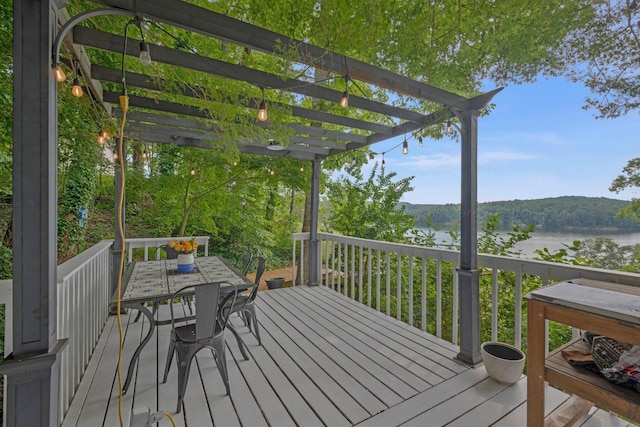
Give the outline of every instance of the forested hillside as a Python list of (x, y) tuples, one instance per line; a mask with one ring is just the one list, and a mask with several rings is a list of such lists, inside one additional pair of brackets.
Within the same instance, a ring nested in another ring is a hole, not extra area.
[[(616, 215), (621, 208), (627, 206), (630, 202), (616, 199), (573, 196), (529, 200), (518, 200), (483, 203), (478, 205), (478, 219), (481, 224), (489, 217), (496, 214), (501, 214), (503, 230), (510, 230), (513, 226), (535, 224), (538, 231), (547, 230), (552, 231), (586, 229), (614, 229), (634, 231), (640, 230), (640, 224), (628, 219), (616, 219)], [(415, 218), (417, 227), (426, 227), (430, 224), (439, 227), (445, 227), (454, 225), (459, 221), (460, 213), (460, 204), (435, 205), (427, 204), (415, 204), (403, 203), (406, 212)]]

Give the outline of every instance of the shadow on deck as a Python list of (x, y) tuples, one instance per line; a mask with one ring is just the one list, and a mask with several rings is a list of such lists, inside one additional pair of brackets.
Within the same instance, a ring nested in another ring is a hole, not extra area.
[[(325, 287), (296, 286), (259, 293), (257, 304), (262, 346), (235, 315), (232, 319), (250, 354), (250, 360), (244, 360), (234, 339), (227, 339), (227, 358), (232, 393), (227, 396), (212, 355), (206, 350), (199, 353), (191, 371), (182, 414), (171, 414), (178, 426), (359, 426), (510, 426), (526, 425), (526, 376), (514, 385), (501, 384), (488, 377), (484, 367), (470, 368), (453, 361), (458, 347), (355, 302)], [(116, 369), (119, 343), (116, 317), (110, 317), (62, 426), (118, 426), (118, 384)], [(131, 388), (122, 398), (124, 425), (129, 425), (132, 413), (149, 407), (152, 412), (175, 410), (177, 371), (173, 365), (166, 385), (159, 383), (159, 374), (163, 371), (169, 337), (169, 327), (160, 326), (142, 353)], [(125, 335), (123, 350), (123, 371), (147, 329), (143, 321), (134, 322), (137, 312), (131, 311), (121, 319)], [(576, 424), (586, 426), (615, 425), (606, 412), (593, 410)], [(569, 396), (553, 388), (546, 388), (546, 411), (551, 411), (567, 400)], [(170, 426), (169, 420), (165, 418), (157, 425)], [(161, 309), (157, 315), (166, 317), (167, 311)]]

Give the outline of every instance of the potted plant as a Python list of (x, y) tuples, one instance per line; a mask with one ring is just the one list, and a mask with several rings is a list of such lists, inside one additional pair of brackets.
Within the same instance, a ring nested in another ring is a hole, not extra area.
[(524, 353), (519, 349), (513, 346), (500, 342), (490, 341), (482, 344), (481, 347), (482, 358), (486, 369), (489, 375), (497, 381), (505, 383), (514, 383), (518, 381), (522, 375), (526, 359)]
[(273, 289), (282, 288), (282, 287), (284, 283), (285, 279), (281, 277), (276, 277), (278, 278), (267, 279), (266, 281), (268, 289)]
[(185, 240), (172, 240), (168, 245), (171, 249), (175, 250), (177, 254), (177, 273), (189, 273), (193, 271), (194, 267), (194, 254), (199, 244), (193, 239), (189, 240), (183, 239)]

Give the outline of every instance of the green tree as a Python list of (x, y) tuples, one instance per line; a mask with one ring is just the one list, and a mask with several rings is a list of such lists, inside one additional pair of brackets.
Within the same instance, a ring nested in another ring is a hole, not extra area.
[(333, 231), (351, 236), (383, 241), (398, 242), (407, 242), (407, 233), (415, 224), (413, 218), (404, 212), (404, 207), (399, 205), (399, 201), (405, 193), (413, 189), (410, 184), (413, 176), (395, 181), (396, 172), (387, 173), (376, 164), (365, 181), (359, 169), (350, 169), (351, 177), (343, 176), (328, 183), (327, 192), (330, 208), (329, 226)]
[[(613, 192), (618, 193), (628, 188), (640, 188), (640, 158), (635, 158), (628, 161), (627, 165), (623, 169), (623, 174), (615, 178), (610, 187), (609, 190)], [(617, 217), (622, 218), (628, 218), (640, 223), (640, 199), (632, 198), (631, 204), (623, 208), (618, 212)]]

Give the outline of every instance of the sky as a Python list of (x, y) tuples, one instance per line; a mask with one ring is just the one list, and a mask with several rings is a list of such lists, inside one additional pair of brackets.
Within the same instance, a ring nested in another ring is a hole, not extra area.
[[(596, 110), (583, 110), (584, 100), (589, 93), (581, 84), (575, 84), (561, 78), (539, 80), (532, 84), (508, 86), (494, 97), (495, 108), (490, 115), (478, 119), (478, 202), (521, 200), (566, 196), (605, 197), (624, 200), (640, 197), (640, 188), (629, 189), (617, 194), (607, 189), (630, 159), (640, 156), (640, 121), (636, 111), (618, 119), (595, 119)], [(460, 143), (447, 138), (439, 140), (425, 139), (422, 148), (415, 139), (409, 137), (409, 154), (403, 156), (401, 146), (385, 154), (386, 171), (395, 171), (399, 177), (414, 176), (412, 183), (414, 190), (403, 197), (402, 201), (419, 204), (435, 204), (460, 203)], [(373, 145), (372, 150), (379, 153), (387, 151), (402, 141), (401, 137)], [(382, 159), (379, 155), (368, 166)], [(487, 86), (484, 91), (495, 89)]]

